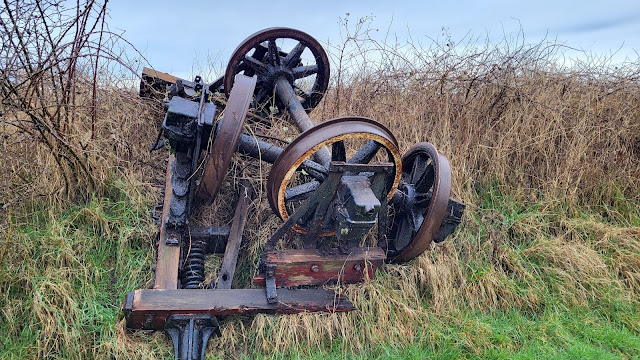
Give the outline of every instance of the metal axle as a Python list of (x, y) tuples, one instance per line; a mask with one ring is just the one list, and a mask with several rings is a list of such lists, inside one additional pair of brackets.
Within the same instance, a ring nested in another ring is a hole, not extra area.
[[(284, 76), (280, 76), (275, 82), (275, 87), (276, 93), (279, 98), (286, 106), (292, 119), (295, 123), (296, 127), (302, 132), (306, 131), (316, 125), (306, 112), (288, 79)], [(314, 158), (320, 163), (326, 166), (328, 166), (331, 160), (331, 153), (327, 147), (323, 147), (314, 154)]]

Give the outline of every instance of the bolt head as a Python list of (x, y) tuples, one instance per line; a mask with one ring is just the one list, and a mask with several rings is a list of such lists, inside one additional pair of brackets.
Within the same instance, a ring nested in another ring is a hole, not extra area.
[(310, 270), (313, 272), (319, 272), (320, 269), (318, 265), (316, 264), (315, 264), (311, 266)]
[(165, 244), (169, 246), (178, 246), (179, 244), (179, 240), (176, 234), (169, 234), (166, 239)]

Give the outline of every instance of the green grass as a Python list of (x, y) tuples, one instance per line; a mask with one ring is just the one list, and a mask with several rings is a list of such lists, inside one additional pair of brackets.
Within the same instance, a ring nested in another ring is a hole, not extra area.
[(3, 335), (0, 357), (17, 358), (48, 357), (55, 358), (77, 358), (92, 357), (100, 353), (100, 348), (113, 341), (116, 336), (123, 294), (142, 285), (152, 277), (148, 265), (153, 255), (150, 242), (150, 228), (146, 215), (140, 208), (136, 209), (122, 192), (110, 199), (94, 199), (81, 206), (74, 206), (64, 209), (48, 209), (39, 204), (24, 206), (24, 216), (16, 220), (14, 235), (8, 253), (0, 269), (0, 288), (3, 292), (0, 331)]
[[(464, 224), (454, 238), (409, 265), (389, 266), (367, 284), (348, 287), (348, 292), (360, 310), (344, 315), (229, 317), (223, 321), (223, 338), (211, 340), (207, 358), (339, 359), (442, 359), (457, 358), (536, 359), (540, 358), (587, 359), (640, 358), (640, 314), (633, 262), (639, 260), (636, 216), (627, 201), (619, 201), (616, 219), (603, 216), (602, 210), (585, 207), (562, 214), (562, 204), (552, 206), (542, 201), (528, 202), (491, 186), (477, 192), (478, 207), (468, 209)], [(125, 293), (148, 285), (153, 275), (155, 226), (149, 222), (148, 207), (122, 183), (110, 184), (109, 198), (95, 198), (82, 205), (60, 208), (33, 202), (14, 212), (10, 248), (0, 268), (0, 309), (0, 359), (47, 358), (171, 358), (171, 346), (162, 334), (125, 333), (120, 309)], [(240, 264), (243, 272), (253, 271), (248, 264)]]
[[(640, 335), (602, 312), (587, 308), (567, 308), (557, 303), (550, 304), (546, 310), (539, 314), (525, 314), (521, 312), (493, 312), (489, 313), (475, 312), (462, 314), (454, 320), (445, 321), (441, 318), (433, 318), (433, 322), (424, 323), (424, 333), (416, 335), (416, 341), (409, 344), (381, 344), (361, 353), (343, 353), (343, 345), (339, 340), (331, 346), (312, 349), (310, 353), (291, 351), (269, 356), (263, 353), (254, 353), (250, 357), (264, 357), (278, 359), (399, 359), (444, 359), (459, 358), (482, 359), (486, 358), (505, 359), (582, 359), (586, 358), (601, 359), (636, 358), (640, 357)], [(309, 349), (305, 344), (298, 344), (298, 348)], [(637, 313), (638, 308), (629, 309)], [(438, 334), (431, 337), (427, 334)]]

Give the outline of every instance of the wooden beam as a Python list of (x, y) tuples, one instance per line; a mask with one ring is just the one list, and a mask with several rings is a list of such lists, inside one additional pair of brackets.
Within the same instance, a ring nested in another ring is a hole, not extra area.
[[(276, 286), (280, 287), (308, 285), (322, 285), (340, 282), (346, 284), (356, 283), (362, 281), (366, 273), (371, 279), (375, 274), (376, 270), (383, 265), (386, 256), (384, 251), (378, 247), (370, 247), (366, 248), (351, 248), (346, 254), (337, 249), (309, 249), (273, 251), (265, 253), (264, 264), (276, 264)], [(265, 286), (265, 279), (264, 274), (259, 274), (254, 277), (254, 285)]]
[(225, 252), (219, 274), (218, 281), (215, 287), (217, 289), (231, 289), (233, 279), (237, 262), (238, 255), (243, 236), (247, 213), (252, 196), (251, 183), (247, 180), (243, 179), (240, 183), (240, 193), (234, 216), (232, 222)]
[(266, 298), (264, 289), (231, 289), (227, 290), (199, 289), (181, 289), (179, 290), (136, 290), (127, 294), (123, 310), (127, 321), (127, 327), (133, 329), (148, 329), (163, 330), (166, 319), (172, 314), (196, 314), (229, 315), (263, 313), (276, 314), (292, 314), (304, 312), (342, 312), (356, 310), (352, 303), (330, 290), (318, 289), (282, 289), (278, 290), (279, 303), (269, 304)]
[[(171, 179), (171, 168), (176, 160), (175, 155), (171, 154), (168, 161), (167, 165), (165, 187), (165, 195), (162, 214), (158, 247), (158, 256), (156, 265), (155, 276), (154, 289), (177, 289), (178, 277), (178, 270), (180, 253), (179, 238), (179, 234), (169, 231), (166, 226), (167, 217), (169, 216), (171, 195), (173, 191)], [(167, 244), (167, 240), (169, 236), (175, 236), (178, 240), (178, 244)]]
[(161, 80), (168, 83), (175, 83), (179, 78), (170, 74), (154, 70), (150, 68), (144, 67), (143, 70), (142, 75), (152, 79), (156, 79)]

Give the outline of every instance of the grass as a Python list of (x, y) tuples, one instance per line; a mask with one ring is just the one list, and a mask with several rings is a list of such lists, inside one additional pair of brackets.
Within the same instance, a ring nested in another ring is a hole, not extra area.
[[(223, 323), (223, 338), (212, 341), (209, 357), (306, 359), (335, 358), (373, 359), (411, 358), (635, 358), (640, 356), (640, 310), (634, 295), (636, 290), (627, 281), (615, 256), (619, 251), (637, 259), (640, 253), (618, 247), (615, 253), (595, 250), (623, 243), (624, 230), (591, 213), (582, 213), (573, 218), (557, 213), (545, 214), (541, 203), (524, 206), (491, 187), (477, 197), (485, 199), (475, 211), (469, 213), (462, 229), (445, 246), (439, 246), (409, 265), (390, 265), (366, 284), (349, 286), (346, 291), (359, 310), (350, 314), (322, 314), (283, 316), (229, 317)], [(125, 292), (147, 286), (152, 279), (150, 268), (154, 263), (153, 228), (146, 215), (146, 203), (130, 196), (131, 188), (123, 183), (114, 183), (109, 190), (111, 197), (95, 198), (82, 205), (53, 208), (31, 204), (22, 212), (28, 216), (14, 218), (15, 236), (11, 263), (2, 264), (2, 316), (0, 331), (4, 334), (0, 358), (167, 358), (172, 352), (161, 334), (125, 333), (120, 308)], [(554, 224), (565, 224), (568, 236), (561, 242), (555, 241)], [(505, 236), (496, 249), (496, 236)], [(537, 229), (537, 236), (531, 237), (531, 228)]]
[[(343, 288), (358, 310), (348, 314), (265, 315), (228, 317), (222, 321), (222, 337), (210, 341), (207, 358), (334, 359), (449, 358), (640, 358), (640, 124), (640, 64), (637, 60), (615, 68), (605, 63), (575, 63), (571, 69), (557, 65), (561, 55), (553, 44), (521, 45), (506, 44), (478, 49), (446, 47), (436, 41), (428, 48), (402, 48), (376, 43), (354, 34), (342, 52), (340, 67), (331, 71), (342, 74), (311, 115), (315, 120), (355, 114), (372, 118), (392, 129), (403, 152), (419, 141), (430, 141), (451, 160), (453, 195), (467, 204), (463, 223), (454, 235), (408, 264), (386, 266), (373, 280)], [(145, 145), (153, 143), (161, 113), (153, 103), (143, 102), (129, 90), (102, 86), (96, 90), (101, 103), (94, 119), (87, 107), (78, 107), (71, 122), (62, 127), (59, 134), (91, 169), (93, 189), (86, 188), (86, 179), (75, 185), (40, 139), (13, 127), (22, 114), (17, 109), (6, 109), (2, 119), (4, 174), (0, 179), (0, 237), (4, 250), (0, 267), (0, 359), (171, 358), (171, 345), (161, 333), (126, 332), (120, 309), (125, 292), (147, 287), (153, 279), (156, 232), (148, 213), (158, 199), (164, 176), (166, 152), (149, 153)], [(236, 178), (249, 176), (259, 194), (251, 209), (234, 285), (248, 287), (264, 242), (280, 223), (268, 207), (262, 186), (270, 167), (236, 156), (215, 206), (195, 211), (193, 221), (221, 226), (229, 222)], [(296, 136), (285, 118), (274, 119), (268, 135), (284, 138)], [(379, 51), (385, 55), (361, 64), (361, 54)], [(80, 88), (77, 101), (85, 101)]]
[[(323, 358), (593, 358), (634, 358), (640, 356), (640, 314), (634, 279), (637, 269), (626, 262), (640, 258), (636, 237), (625, 238), (634, 227), (622, 227), (594, 212), (582, 212), (573, 217), (545, 210), (545, 203), (522, 204), (490, 185), (477, 195), (479, 206), (466, 214), (466, 221), (456, 236), (408, 265), (388, 265), (377, 277), (364, 284), (348, 286), (347, 293), (359, 310), (348, 315), (328, 314), (282, 316), (230, 317), (223, 324), (223, 338), (211, 342), (210, 357)], [(49, 207), (38, 203), (26, 204), (13, 219), (15, 231), (10, 261), (3, 262), (0, 275), (3, 295), (0, 331), (4, 334), (0, 358), (130, 358), (163, 358), (170, 355), (169, 344), (159, 335), (125, 334), (120, 309), (125, 292), (147, 286), (152, 279), (150, 268), (154, 263), (153, 226), (148, 220), (146, 203), (132, 186), (116, 181), (108, 189), (109, 197), (94, 198), (83, 204), (67, 207)]]

